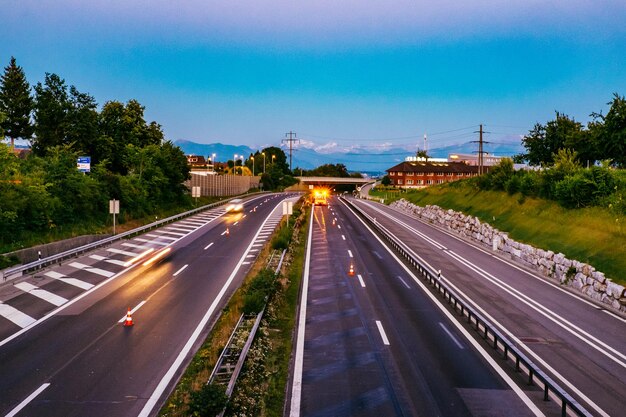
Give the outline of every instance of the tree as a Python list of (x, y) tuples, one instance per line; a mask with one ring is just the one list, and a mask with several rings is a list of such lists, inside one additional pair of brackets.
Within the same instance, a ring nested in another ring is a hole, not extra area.
[(568, 143), (573, 144), (584, 142), (584, 138), (581, 133), (583, 130), (581, 124), (570, 118), (566, 115), (556, 112), (556, 119), (548, 122), (545, 126), (539, 123), (521, 140), (527, 152), (523, 157), (528, 161), (530, 165), (551, 165), (553, 162), (553, 156), (561, 149), (567, 147)]
[(31, 114), (33, 110), (33, 99), (30, 92), (30, 86), (26, 79), (25, 74), (22, 68), (16, 64), (15, 58), (11, 57), (10, 64), (5, 68), (5, 72), (0, 79), (0, 111), (4, 113), (6, 117), (0, 124), (5, 133), (11, 140), (11, 148), (14, 147), (15, 138), (30, 139), (33, 133), (33, 127), (31, 123)]
[(391, 180), (389, 176), (388, 175), (384, 175), (381, 180), (381, 184), (384, 186), (389, 186), (391, 184)]
[(44, 84), (38, 83), (35, 87), (35, 131), (36, 137), (33, 141), (32, 145), (32, 149), (35, 154), (41, 156), (45, 155), (48, 149), (67, 144), (68, 116), (71, 106), (65, 81), (55, 74), (46, 73)]
[(102, 157), (98, 152), (101, 148), (98, 143), (99, 135), (97, 103), (91, 95), (79, 92), (74, 86), (71, 85), (69, 98), (70, 106), (67, 116), (67, 124), (66, 141), (71, 144), (73, 149), (84, 155), (92, 156), (92, 163), (98, 163)]
[(599, 145), (602, 150), (602, 159), (612, 159), (617, 166), (626, 167), (626, 101), (624, 97), (615, 93), (609, 111), (603, 119), (604, 124), (600, 134)]

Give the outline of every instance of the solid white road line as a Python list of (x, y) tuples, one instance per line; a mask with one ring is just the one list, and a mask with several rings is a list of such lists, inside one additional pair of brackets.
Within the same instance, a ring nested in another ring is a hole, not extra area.
[(452, 333), (448, 329), (445, 325), (444, 323), (440, 322), (439, 323), (440, 326), (446, 333), (454, 342), (460, 349), (464, 349), (464, 347)]
[(206, 250), (211, 247), (214, 243), (215, 242), (212, 242), (209, 244), (205, 247), (204, 246), (204, 250)]
[(0, 302), (0, 315), (22, 328), (24, 328), (30, 325), (36, 321), (35, 319), (11, 306)]
[(376, 324), (378, 328), (380, 334), (384, 345), (390, 345), (389, 341), (386, 334), (381, 322), (378, 320), (376, 320)]
[(49, 383), (45, 383), (41, 386), (24, 400), (21, 403), (8, 413), (5, 417), (14, 417), (35, 398), (42, 392), (51, 384)]
[(363, 288), (367, 287), (366, 286), (362, 277), (359, 273), (357, 276), (360, 283)]
[(351, 250), (348, 250), (348, 254), (350, 258), (353, 258), (353, 254), (352, 254)]
[(346, 207), (364, 226), (371, 234), (387, 251), (390, 255), (405, 271), (422, 290), (423, 292), (437, 307), (448, 319), (453, 326), (460, 332), (473, 347), (502, 379), (515, 393), (531, 412), (536, 416), (545, 416), (531, 400), (523, 390), (513, 381), (487, 352), (482, 345), (478, 343), (447, 309), (437, 297), (429, 291), (425, 284), (402, 262), (390, 248), (386, 246), (379, 236), (358, 216), (354, 212), (351, 208), (346, 206)]
[[(147, 417), (151, 414), (153, 409), (169, 384), (174, 377), (178, 370), (205, 328), (205, 327), (220, 303), (242, 265), (246, 255), (251, 249), (251, 244), (243, 254), (233, 271), (222, 287), (220, 291), (201, 320), (196, 328), (170, 367), (146, 402), (138, 417)], [(267, 221), (267, 217), (262, 226), (257, 233), (258, 234)], [(256, 234), (251, 242), (252, 243), (256, 238)]]
[(345, 241), (346, 240), (345, 235), (341, 235), (342, 239)]
[(65, 304), (68, 300), (62, 297), (48, 291), (41, 289), (36, 286), (26, 282), (21, 282), (14, 285), (14, 287), (19, 289), (34, 296), (46, 301), (58, 307), (59, 306)]
[(106, 250), (109, 252), (117, 254), (120, 254), (124, 255), (134, 257), (138, 255), (138, 253), (130, 252), (131, 251), (126, 251), (114, 248), (107, 248)]
[(48, 271), (43, 274), (49, 277), (61, 281), (65, 283), (82, 289), (87, 290), (91, 289), (94, 285), (84, 281), (77, 279), (68, 277), (55, 271)]
[(77, 262), (73, 262), (68, 265), (70, 266), (79, 269), (83, 270), (99, 275), (109, 278), (116, 274), (115, 273), (98, 268), (93, 267)]
[(177, 271), (173, 274), (173, 276), (177, 276), (179, 274), (188, 267), (188, 264), (186, 264)]
[(307, 241), (306, 252), (301, 294), (300, 307), (296, 340), (296, 348), (294, 364), (294, 369), (290, 410), (290, 417), (299, 417), (301, 404), (302, 386), (303, 354), (305, 340), (305, 327), (309, 277), (309, 273), (311, 257), (311, 251), (314, 210), (311, 210), (311, 218), (309, 224), (309, 232)]

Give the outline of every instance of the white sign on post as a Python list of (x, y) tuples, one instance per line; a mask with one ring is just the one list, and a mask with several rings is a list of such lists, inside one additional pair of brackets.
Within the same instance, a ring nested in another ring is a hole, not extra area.
[(193, 186), (192, 189), (192, 197), (196, 198), (200, 197), (201, 191), (201, 190), (200, 186)]
[(113, 216), (113, 234), (114, 236), (116, 232), (115, 227), (116, 229), (116, 214), (119, 214), (119, 200), (109, 200), (109, 213), (114, 215)]
[(293, 202), (290, 201), (290, 202), (283, 201), (282, 205), (283, 211), (283, 215), (289, 215), (293, 214)]

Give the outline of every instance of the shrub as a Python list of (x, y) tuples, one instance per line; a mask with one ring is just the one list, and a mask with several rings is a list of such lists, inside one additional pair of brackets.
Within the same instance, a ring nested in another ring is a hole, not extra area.
[(220, 413), (226, 406), (228, 399), (226, 395), (224, 387), (217, 385), (206, 384), (198, 391), (192, 392), (189, 405), (189, 411), (191, 416), (200, 417), (214, 417)]

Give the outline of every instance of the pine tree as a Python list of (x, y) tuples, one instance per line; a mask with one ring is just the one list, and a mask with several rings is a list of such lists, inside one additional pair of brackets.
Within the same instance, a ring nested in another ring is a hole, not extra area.
[(30, 117), (33, 109), (33, 99), (30, 93), (30, 86), (26, 79), (25, 74), (22, 68), (16, 64), (15, 58), (11, 57), (10, 64), (5, 68), (5, 72), (0, 79), (0, 111), (6, 115), (5, 119), (0, 125), (4, 131), (5, 135), (11, 139), (11, 148), (14, 147), (15, 138), (30, 139), (33, 133), (33, 128)]

